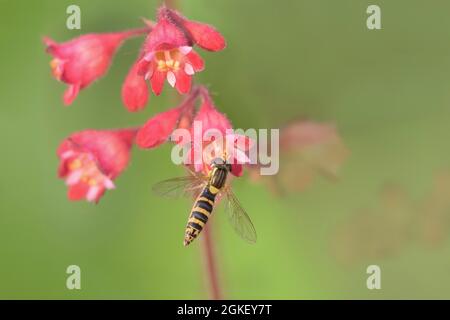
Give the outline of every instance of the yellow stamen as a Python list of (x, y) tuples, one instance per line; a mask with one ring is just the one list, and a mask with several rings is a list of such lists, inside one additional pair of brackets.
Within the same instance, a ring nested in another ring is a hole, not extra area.
[(77, 169), (81, 167), (82, 163), (81, 162), (79, 159), (76, 159), (71, 162), (70, 162), (69, 166), (69, 170), (71, 170), (72, 171)]
[(174, 61), (173, 60), (170, 60), (166, 61), (166, 66), (170, 68), (172, 68), (174, 64)]
[(177, 71), (181, 68), (180, 67), (181, 62), (179, 60), (181, 56), (178, 52), (178, 50), (174, 50), (170, 51), (165, 50), (165, 51), (158, 52), (155, 56), (155, 58), (157, 65), (157, 70), (161, 72)]
[(50, 61), (50, 67), (53, 69), (57, 68), (59, 63), (58, 64), (58, 60), (56, 59), (54, 59)]
[(60, 60), (56, 59), (52, 59), (54, 60), (51, 60), (50, 65), (52, 72), (53, 76), (58, 80), (61, 80), (62, 72), (61, 64)]

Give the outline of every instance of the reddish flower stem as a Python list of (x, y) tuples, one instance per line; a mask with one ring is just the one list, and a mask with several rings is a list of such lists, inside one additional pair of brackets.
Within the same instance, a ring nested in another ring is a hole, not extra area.
[(212, 225), (210, 220), (210, 224), (203, 230), (202, 241), (202, 252), (204, 263), (205, 269), (205, 273), (206, 281), (208, 286), (209, 294), (210, 299), (215, 300), (222, 300), (222, 292), (218, 273), (217, 262), (214, 249), (214, 241), (212, 235)]
[(182, 108), (184, 108), (192, 106), (194, 101), (196, 100), (200, 92), (201, 88), (202, 87), (193, 87), (190, 94), (186, 97), (180, 106)]
[(212, 104), (210, 95), (209, 94), (207, 89), (203, 86), (194, 86), (189, 94), (184, 100), (180, 106), (181, 108), (186, 107), (190, 107), (192, 106), (194, 101), (200, 96), (203, 100), (204, 101), (210, 102)]

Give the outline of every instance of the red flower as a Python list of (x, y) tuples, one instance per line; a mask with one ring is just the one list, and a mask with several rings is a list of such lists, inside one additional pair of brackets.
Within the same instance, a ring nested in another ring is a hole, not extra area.
[(148, 120), (146, 124), (140, 129), (137, 135), (136, 141), (137, 145), (143, 148), (154, 148), (166, 142), (169, 138), (173, 131), (176, 127), (181, 115), (182, 111), (181, 107), (177, 107), (168, 110), (157, 115)]
[(67, 197), (71, 200), (80, 200), (84, 198), (91, 202), (98, 202), (106, 190), (115, 188), (113, 181), (126, 167), (129, 161), (130, 155), (130, 151), (136, 131), (135, 129), (125, 129), (113, 131), (105, 131), (87, 130), (75, 133), (63, 141), (59, 147), (57, 152), (60, 162), (58, 173), (59, 177), (65, 180), (69, 188)]
[(55, 78), (69, 85), (64, 95), (64, 103), (69, 106), (77, 96), (80, 90), (88, 86), (94, 81), (103, 76), (107, 71), (111, 63), (114, 54), (124, 40), (132, 36), (144, 33), (149, 31), (149, 29), (138, 29), (129, 31), (116, 33), (94, 34), (84, 35), (61, 44), (59, 44), (49, 38), (44, 38), (44, 42), (47, 47), (47, 52), (54, 57), (50, 64)]
[(190, 128), (192, 120), (192, 114), (194, 110), (194, 102), (198, 92), (194, 92), (191, 96), (186, 99), (181, 105), (158, 114), (147, 121), (137, 133), (136, 144), (142, 148), (154, 148), (168, 141), (173, 131), (177, 128)]
[(153, 92), (157, 95), (161, 93), (166, 79), (172, 87), (175, 87), (181, 95), (190, 92), (192, 75), (204, 69), (204, 63), (201, 57), (193, 50), (192, 46), (196, 44), (204, 49), (212, 51), (218, 51), (224, 49), (226, 45), (223, 36), (211, 26), (201, 23), (190, 21), (185, 18), (178, 13), (163, 6), (158, 13), (158, 22), (148, 36), (143, 49), (144, 54), (143, 58), (139, 60), (139, 73), (150, 80)]

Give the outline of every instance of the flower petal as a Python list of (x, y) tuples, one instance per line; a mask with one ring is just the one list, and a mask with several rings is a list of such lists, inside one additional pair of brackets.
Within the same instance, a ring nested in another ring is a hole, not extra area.
[(56, 56), (57, 54), (58, 43), (52, 39), (48, 37), (43, 37), (42, 41), (43, 41), (46, 47), (46, 51), (50, 54)]
[(183, 22), (184, 27), (188, 30), (192, 38), (197, 45), (206, 50), (213, 51), (218, 51), (223, 50), (226, 46), (226, 42), (223, 36), (213, 27), (209, 25), (202, 23), (192, 21), (185, 19)]
[(138, 74), (144, 76), (150, 73), (151, 73), (150, 76), (152, 75), (153, 69), (151, 64), (152, 63), (144, 59), (141, 59), (138, 63), (137, 70)]
[(77, 201), (82, 199), (85, 198), (89, 188), (87, 184), (83, 183), (80, 182), (80, 183), (70, 186), (68, 190), (68, 196), (69, 200), (73, 201)]
[(78, 84), (71, 84), (73, 85), (69, 85), (65, 92), (63, 96), (63, 101), (66, 106), (67, 106), (71, 105), (78, 95), (78, 94), (80, 90), (80, 85)]
[(241, 177), (243, 174), (243, 166), (240, 164), (233, 164), (231, 167), (231, 172), (234, 176), (239, 177)]
[(179, 120), (182, 110), (181, 108), (177, 107), (161, 113), (148, 120), (146, 124), (140, 129), (137, 135), (136, 140), (137, 145), (143, 148), (153, 148), (158, 146), (166, 142), (172, 133), (176, 126)]
[(187, 46), (190, 46), (191, 44), (189, 40), (186, 36), (184, 32), (170, 19), (165, 15), (164, 9), (161, 9), (158, 21), (156, 25), (147, 37), (146, 41), (144, 45), (144, 50), (147, 54), (163, 49), (169, 50), (175, 48)]
[(122, 87), (122, 100), (128, 111), (133, 112), (139, 111), (143, 109), (146, 105), (149, 97), (148, 86), (143, 76), (138, 74), (139, 62), (136, 62), (131, 68), (128, 74)]
[(178, 48), (180, 52), (184, 55), (187, 55), (194, 49), (190, 46), (182, 46)]
[(145, 54), (143, 58), (143, 60), (147, 61), (148, 62), (152, 61), (154, 57), (155, 53), (156, 52), (150, 52), (146, 54)]
[(170, 85), (170, 86), (175, 87), (175, 85), (177, 81), (175, 74), (171, 71), (167, 72), (167, 80)]
[(155, 71), (152, 76), (150, 80), (152, 89), (155, 95), (160, 95), (164, 86), (164, 83), (166, 79), (166, 72)]
[(101, 193), (101, 187), (97, 186), (93, 186), (89, 188), (87, 193), (86, 196), (87, 201), (91, 202), (98, 201), (99, 197)]
[(83, 173), (82, 170), (77, 170), (72, 172), (67, 176), (66, 180), (66, 184), (67, 186), (71, 186), (76, 184), (79, 182), (81, 178)]
[(194, 69), (192, 65), (188, 63), (186, 63), (184, 69), (185, 73), (190, 76), (194, 75), (195, 73)]
[(197, 52), (193, 51), (190, 52), (190, 53), (186, 55), (186, 57), (189, 62), (193, 67), (195, 72), (199, 72), (204, 70), (204, 66), (205, 66), (204, 62), (202, 58)]
[(111, 179), (107, 178), (106, 178), (104, 182), (104, 187), (109, 190), (114, 189), (115, 189), (115, 185), (113, 181)]
[(185, 94), (189, 92), (191, 88), (192, 77), (184, 72), (185, 71), (180, 69), (180, 70), (175, 73), (176, 79), (176, 88), (180, 94)]

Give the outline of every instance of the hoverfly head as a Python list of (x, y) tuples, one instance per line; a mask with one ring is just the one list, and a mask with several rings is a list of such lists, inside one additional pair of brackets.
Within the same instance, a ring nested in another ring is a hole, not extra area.
[(231, 164), (227, 162), (224, 158), (216, 158), (212, 161), (211, 165), (212, 167), (226, 169), (229, 173), (231, 170)]

